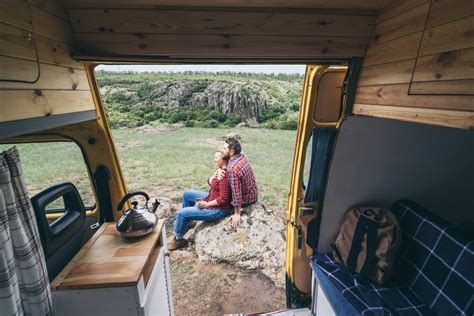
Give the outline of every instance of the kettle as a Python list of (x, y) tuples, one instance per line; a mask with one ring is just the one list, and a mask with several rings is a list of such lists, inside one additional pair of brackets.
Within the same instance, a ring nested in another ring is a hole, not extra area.
[[(131, 192), (125, 195), (118, 204), (117, 210), (122, 212), (123, 214), (117, 222), (116, 227), (118, 232), (125, 237), (136, 237), (143, 236), (152, 232), (158, 221), (158, 219), (155, 212), (159, 205), (159, 202), (156, 198), (150, 210), (148, 207), (148, 203), (150, 199), (147, 193), (140, 191), (135, 192)], [(122, 210), (125, 204), (131, 197), (139, 195), (144, 196), (146, 200), (145, 207), (139, 206), (138, 201), (131, 201), (132, 207), (126, 211)]]

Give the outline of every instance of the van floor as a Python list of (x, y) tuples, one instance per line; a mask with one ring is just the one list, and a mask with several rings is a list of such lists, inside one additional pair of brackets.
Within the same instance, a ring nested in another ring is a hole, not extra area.
[(285, 290), (277, 287), (265, 276), (256, 272), (247, 271), (227, 265), (200, 261), (192, 252), (185, 250), (179, 250), (171, 253), (170, 257), (172, 290), (175, 315), (221, 315), (225, 313), (254, 312), (262, 312), (282, 309), (286, 308)]

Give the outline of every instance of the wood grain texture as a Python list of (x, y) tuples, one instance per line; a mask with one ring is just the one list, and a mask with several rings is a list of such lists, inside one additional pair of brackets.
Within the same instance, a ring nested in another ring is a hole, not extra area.
[(74, 44), (71, 28), (69, 23), (64, 20), (45, 11), (39, 8), (34, 6), (30, 6), (32, 17), (34, 30), (35, 34), (43, 36), (54, 40), (60, 42), (70, 45)]
[[(412, 83), (409, 92), (410, 94), (433, 95), (474, 95), (474, 78), (469, 80), (452, 80), (432, 82), (416, 82)], [(470, 110), (474, 111), (474, 99), (471, 97), (472, 106)]]
[(389, 106), (410, 107), (424, 108), (457, 110), (474, 111), (474, 105), (473, 98), (469, 96), (451, 96), (447, 97), (415, 95), (409, 95), (409, 84), (398, 84), (394, 85), (384, 85), (376, 86), (358, 87), (354, 103), (359, 104), (363, 104)]
[(84, 70), (84, 66), (82, 63), (78, 62), (71, 58), (71, 54), (73, 50), (71, 46), (45, 37), (40, 36), (36, 36), (36, 43), (40, 62), (47, 63)]
[(392, 18), (377, 24), (375, 27), (371, 41), (371, 45), (379, 44), (391, 40), (405, 36), (416, 32), (423, 31), (430, 6), (429, 1)]
[(424, 31), (423, 39), (420, 49), (419, 56), (431, 55), (434, 54), (474, 47), (474, 16), (470, 16), (462, 19), (447, 23), (428, 29)]
[(373, 116), (378, 117), (407, 121), (450, 127), (461, 128), (470, 130), (474, 129), (474, 112), (457, 111), (433, 109), (426, 109), (390, 106), (385, 106), (365, 104), (359, 104), (355, 103), (353, 107), (353, 113), (357, 115)]
[(36, 55), (35, 40), (33, 37), (31, 32), (6, 24), (0, 23), (0, 55), (4, 55), (13, 57), (17, 57), (32, 60), (36, 60)]
[(215, 11), (163, 10), (141, 10), (107, 9), (103, 10), (93, 9), (70, 9), (69, 14), (74, 33), (90, 32), (107, 33), (154, 33), (177, 34), (226, 34), (259, 35), (336, 36), (370, 37), (375, 17), (369, 16), (325, 14), (317, 10), (318, 14), (261, 12)]
[(380, 23), (393, 17), (404, 14), (405, 12), (422, 4), (429, 2), (428, 0), (392, 0), (387, 3), (379, 12), (375, 23)]
[(28, 0), (30, 4), (31, 4), (49, 13), (61, 18), (66, 21), (68, 20), (68, 17), (64, 8), (61, 0)]
[(401, 38), (400, 38), (369, 47), (365, 56), (363, 64), (363, 67), (405, 60), (417, 58), (418, 47), (421, 40), (422, 32), (418, 32)]
[[(39, 66), (39, 73), (40, 75), (38, 81), (32, 84), (24, 83), (0, 82), (0, 89), (24, 89), (69, 90), (90, 90), (87, 76), (85, 70), (80, 70), (72, 68), (40, 63)], [(11, 79), (15, 76), (22, 78), (34, 77), (35, 80), (37, 73), (37, 62), (26, 60), (0, 56), (0, 78), (6, 78)], [(10, 76), (4, 76), (4, 71), (8, 69), (10, 70)]]
[(26, 0), (2, 0), (0, 3), (0, 23), (3, 23), (18, 27), (19, 28), (30, 31), (32, 30), (32, 22), (30, 17), (28, 5)]
[(372, 66), (362, 68), (358, 82), (358, 86), (365, 86), (378, 85), (393, 84), (408, 83), (410, 82), (415, 64), (415, 59), (411, 59), (409, 60), (401, 61)]
[(364, 0), (360, 1), (346, 0), (335, 0), (331, 1), (321, 0), (294, 0), (290, 1), (286, 0), (200, 0), (136, 0), (132, 2), (125, 0), (63, 0), (65, 8), (103, 8), (126, 7), (153, 7), (162, 6), (185, 7), (237, 7), (260, 8), (334, 8), (357, 9), (370, 9), (377, 10), (383, 7), (387, 1), (379, 0)]
[(437, 0), (432, 2), (429, 18), (427, 22), (427, 29), (444, 23), (453, 21), (457, 19), (473, 15), (474, 13), (474, 5), (472, 0)]
[(104, 223), (99, 231), (95, 233), (95, 238), (88, 242), (78, 254), (71, 261), (51, 284), (52, 290), (80, 289), (103, 287), (133, 286), (137, 284), (145, 269), (149, 260), (153, 258), (152, 254), (156, 252), (156, 247), (160, 245), (159, 240), (163, 226), (165, 220), (160, 220), (154, 231), (150, 234), (138, 239), (127, 239), (120, 236), (116, 230), (115, 223)]
[(90, 91), (75, 91), (53, 90), (0, 90), (1, 109), (2, 113), (0, 117), (0, 122), (38, 117), (91, 110), (95, 110), (95, 108)]
[(180, 35), (154, 34), (107, 34), (77, 33), (76, 38), (79, 49), (82, 53), (114, 56), (119, 55), (137, 55), (144, 56), (148, 55), (183, 56), (203, 56), (207, 57), (226, 56), (234, 56), (289, 57), (294, 56), (305, 57), (312, 56), (323, 57), (364, 56), (367, 39), (348, 37), (328, 37), (262, 36), (214, 35)]
[(414, 82), (423, 81), (438, 81), (464, 79), (474, 79), (474, 48), (468, 48), (470, 49), (455, 50), (438, 54), (420, 57), (418, 58), (413, 79)]
[[(27, 60), (4, 56), (0, 56), (0, 79), (5, 80), (18, 80), (32, 82), (37, 79), (39, 74), (38, 65), (36, 61)], [(21, 84), (24, 85), (32, 85), (30, 84)], [(2, 83), (0, 82), (0, 88)]]

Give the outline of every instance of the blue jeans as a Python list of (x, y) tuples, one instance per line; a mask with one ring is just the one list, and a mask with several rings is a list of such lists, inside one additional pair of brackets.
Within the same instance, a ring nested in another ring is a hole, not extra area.
[(193, 220), (210, 221), (216, 221), (230, 215), (230, 213), (224, 210), (218, 209), (201, 209), (194, 207), (196, 199), (200, 198), (204, 198), (209, 194), (202, 192), (192, 190), (188, 190), (183, 193), (183, 208), (177, 212), (175, 225), (174, 230), (174, 234), (177, 239), (179, 239), (183, 237), (187, 230), (187, 226), (188, 222)]

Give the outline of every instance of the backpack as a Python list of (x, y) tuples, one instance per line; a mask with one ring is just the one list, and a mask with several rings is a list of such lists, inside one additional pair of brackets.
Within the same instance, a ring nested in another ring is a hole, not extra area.
[(333, 251), (333, 255), (336, 261), (346, 266), (350, 272), (357, 274), (362, 278), (367, 278), (378, 283), (385, 283), (391, 278), (393, 271), (396, 256), (401, 243), (401, 231), (397, 220), (393, 214), (389, 211), (381, 208), (361, 207), (355, 207), (347, 211), (343, 217), (340, 231), (334, 244), (331, 245)]

